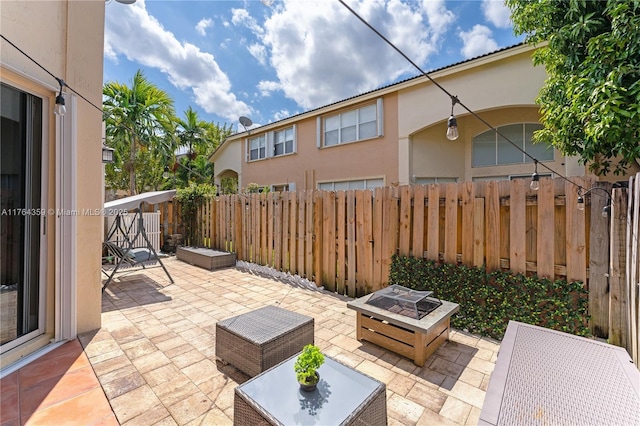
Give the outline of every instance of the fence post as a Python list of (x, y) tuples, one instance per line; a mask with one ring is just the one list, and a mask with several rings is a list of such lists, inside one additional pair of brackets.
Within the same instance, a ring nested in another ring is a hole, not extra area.
[[(612, 280), (620, 280), (620, 272), (619, 268), (624, 266), (624, 262), (620, 264), (619, 259), (611, 258), (611, 266), (609, 259), (610, 244), (612, 256), (621, 254), (619, 249), (612, 246), (624, 241), (624, 234), (621, 241), (617, 235), (610, 235), (609, 229), (611, 225), (611, 230), (620, 233), (621, 229), (618, 219), (614, 213), (610, 212), (609, 218), (604, 218), (601, 213), (603, 209), (610, 201), (603, 191), (596, 190), (592, 192), (590, 208), (589, 269), (589, 311), (591, 319), (590, 327), (593, 335), (597, 337), (605, 338), (609, 337), (609, 291), (610, 285), (620, 285)], [(595, 183), (594, 186), (609, 192), (611, 188), (611, 184)], [(621, 206), (616, 206), (618, 212)]]
[[(629, 326), (627, 323), (627, 313), (630, 307), (625, 289), (626, 275), (626, 258), (625, 248), (627, 244), (626, 232), (627, 194), (619, 189), (615, 189), (611, 207), (611, 240), (610, 244), (611, 256), (610, 264), (611, 263), (609, 284), (610, 288), (609, 295), (609, 300), (610, 305), (608, 314), (609, 342), (614, 345), (628, 348), (627, 334), (629, 330)], [(592, 301), (590, 296), (590, 305)]]

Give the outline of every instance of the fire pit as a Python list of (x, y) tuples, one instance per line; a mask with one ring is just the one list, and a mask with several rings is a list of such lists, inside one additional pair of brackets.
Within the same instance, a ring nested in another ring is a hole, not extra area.
[(416, 365), (423, 366), (427, 358), (449, 337), (450, 317), (460, 309), (458, 304), (431, 297), (434, 293), (430, 291), (417, 291), (397, 285), (393, 285), (347, 303), (347, 307), (356, 311), (356, 337), (358, 341), (365, 340), (409, 358), (413, 360)]
[(441, 301), (435, 298), (428, 299), (434, 293), (431, 291), (418, 291), (397, 285), (393, 285), (376, 292), (368, 299), (366, 303), (388, 311), (394, 313), (410, 317), (419, 320), (443, 304)]

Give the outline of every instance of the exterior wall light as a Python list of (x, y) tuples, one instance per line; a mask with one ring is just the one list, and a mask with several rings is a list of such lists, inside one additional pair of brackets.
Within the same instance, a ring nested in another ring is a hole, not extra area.
[(102, 162), (105, 163), (111, 163), (114, 161), (113, 158), (114, 149), (110, 148), (103, 144), (102, 149)]

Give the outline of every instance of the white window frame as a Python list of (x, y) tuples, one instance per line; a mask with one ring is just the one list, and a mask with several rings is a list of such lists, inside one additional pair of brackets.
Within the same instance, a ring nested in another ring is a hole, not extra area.
[[(317, 147), (332, 147), (355, 142), (377, 138), (383, 136), (383, 103), (381, 98), (374, 103), (370, 103), (357, 108), (324, 117), (317, 117), (317, 124), (318, 130), (317, 135)], [(363, 112), (374, 107), (374, 120), (363, 121)], [(362, 135), (362, 126), (373, 123), (374, 129), (373, 134)], [(327, 134), (330, 132), (337, 132), (337, 139), (335, 143), (327, 143)], [(355, 133), (352, 138), (347, 136), (347, 129), (354, 128)], [(328, 130), (327, 128), (330, 121), (338, 122)], [(348, 121), (350, 116), (355, 114), (355, 121)]]
[[(247, 143), (246, 158), (247, 162), (263, 160), (263, 159), (267, 158), (267, 139), (266, 134), (262, 134), (247, 139)], [(251, 154), (253, 150), (257, 151), (257, 158), (252, 158)], [(259, 145), (257, 148), (253, 148), (253, 141), (258, 141)]]
[[(363, 189), (367, 189), (372, 190), (379, 187), (384, 187), (384, 178), (378, 178), (358, 179), (346, 180), (319, 182), (317, 184), (317, 189), (320, 190), (333, 191), (340, 190)], [(363, 188), (353, 188), (352, 186), (356, 184), (362, 184)], [(343, 188), (344, 184), (348, 186), (348, 188)], [(379, 186), (378, 183), (382, 183)]]
[[(273, 135), (273, 149), (269, 151), (272, 152), (274, 157), (276, 157), (293, 154), (293, 153), (297, 152), (296, 139), (296, 126), (294, 125), (292, 126), (271, 132)], [(276, 153), (277, 149), (277, 145), (281, 144), (283, 145), (283, 149), (282, 153), (278, 154)], [(278, 136), (283, 133), (285, 138), (282, 143), (278, 142)], [(287, 139), (286, 136), (287, 131), (291, 131), (291, 139)], [(289, 152), (287, 149), (287, 142), (291, 142), (291, 149)]]
[[(472, 168), (491, 167), (519, 164), (525, 164), (535, 162), (529, 157), (523, 153), (522, 154), (521, 161), (515, 162), (500, 162), (500, 150), (501, 146), (507, 146), (513, 149), (516, 149), (493, 130), (488, 130), (474, 136), (472, 140)], [(484, 136), (493, 132), (494, 142), (494, 160), (492, 164), (486, 164), (476, 165), (476, 160), (475, 156), (476, 152), (476, 143), (477, 138)], [(520, 149), (523, 151), (527, 151), (527, 145), (531, 144), (531, 140), (526, 140), (527, 130), (527, 126), (535, 126), (534, 131), (542, 128), (542, 124), (535, 122), (524, 122), (520, 123), (515, 123), (507, 124), (497, 127), (497, 129), (501, 134), (507, 126), (522, 125), (522, 137)], [(548, 148), (551, 153), (551, 158), (538, 158), (539, 161), (555, 161), (555, 150), (552, 148)]]

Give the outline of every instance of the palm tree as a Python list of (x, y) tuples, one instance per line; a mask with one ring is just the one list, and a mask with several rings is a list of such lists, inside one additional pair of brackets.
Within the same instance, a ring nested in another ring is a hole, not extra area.
[(119, 168), (129, 174), (129, 189), (130, 195), (136, 194), (138, 189), (136, 185), (136, 170), (141, 168), (151, 166), (138, 157), (138, 149), (151, 150), (152, 155), (162, 155), (163, 147), (161, 141), (174, 130), (176, 117), (173, 105), (173, 99), (165, 92), (146, 79), (142, 71), (138, 70), (133, 78), (131, 87), (117, 82), (106, 82), (103, 89), (103, 109), (105, 118), (106, 144), (116, 149), (115, 156), (115, 161), (112, 168)]
[[(187, 158), (187, 167), (190, 167), (191, 161), (195, 159), (202, 151), (207, 149), (208, 144), (207, 137), (212, 130), (213, 124), (209, 122), (199, 119), (198, 114), (190, 105), (185, 112), (185, 120), (178, 119), (178, 127), (176, 132), (179, 147), (188, 147)], [(191, 173), (187, 179), (190, 180)]]

